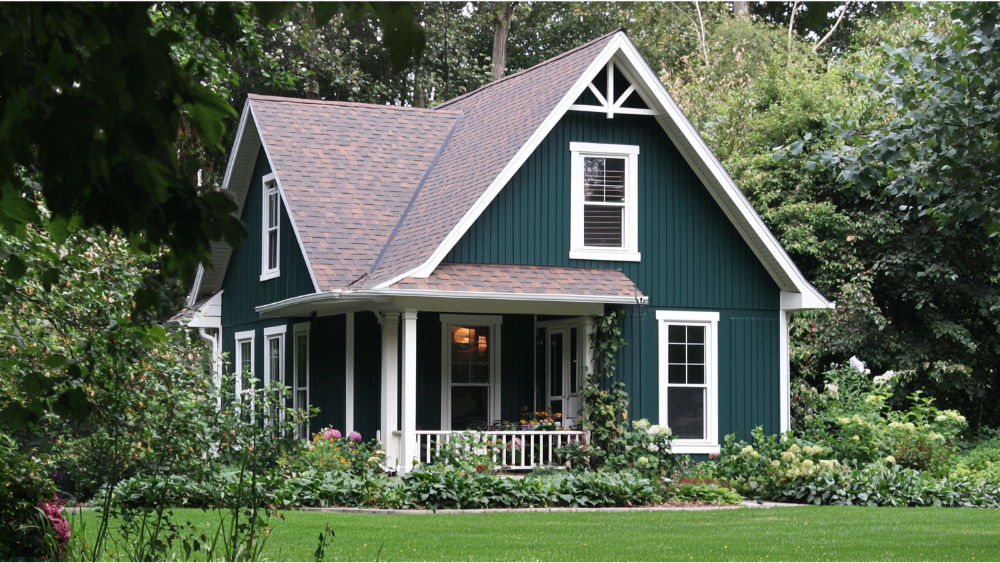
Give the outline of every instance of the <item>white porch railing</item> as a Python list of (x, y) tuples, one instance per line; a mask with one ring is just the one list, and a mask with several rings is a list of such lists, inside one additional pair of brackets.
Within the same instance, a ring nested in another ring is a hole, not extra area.
[[(580, 441), (585, 433), (581, 431), (474, 431), (478, 438), (474, 447), (478, 455), (490, 455), (496, 469), (530, 470), (536, 466), (554, 463), (554, 450), (575, 441)], [(417, 460), (424, 464), (433, 463), (451, 448), (455, 449), (471, 447), (466, 439), (455, 440), (456, 436), (467, 432), (435, 431), (416, 431), (416, 442), (414, 450)], [(401, 432), (394, 431), (387, 449), (390, 464), (394, 464), (399, 459)]]

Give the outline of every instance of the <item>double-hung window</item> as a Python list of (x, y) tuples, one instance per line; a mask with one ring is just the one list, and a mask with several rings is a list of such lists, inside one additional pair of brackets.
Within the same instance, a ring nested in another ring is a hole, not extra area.
[(719, 452), (718, 436), (717, 333), (719, 314), (714, 312), (657, 311), (659, 355), (659, 419), (661, 424), (669, 427), (675, 437), (673, 451), (687, 454)]
[(638, 146), (583, 143), (570, 143), (571, 159), (571, 202), (572, 210), (570, 259), (626, 261), (640, 261), (640, 254), (638, 248)]
[(281, 198), (276, 178), (272, 173), (263, 178), (262, 236), (262, 265), (260, 281), (275, 278), (280, 276), (279, 262), (280, 258), (280, 228)]
[(276, 386), (284, 383), (284, 341), (286, 329), (286, 325), (264, 328), (265, 349), (264, 347), (265, 359), (263, 387), (270, 397), (270, 408), (266, 416), (268, 421), (275, 420), (279, 411), (283, 419), (282, 397)]
[[(310, 324), (307, 322), (295, 324), (294, 341), (294, 393), (293, 408), (299, 411), (308, 411), (309, 405), (309, 330)], [(297, 433), (298, 437), (303, 439), (308, 438), (308, 420), (298, 426)]]
[(255, 331), (244, 331), (235, 334), (236, 343), (235, 352), (235, 399), (237, 404), (248, 404), (252, 410), (255, 366), (254, 349)]
[(489, 315), (460, 315), (442, 314), (441, 318), (443, 347), (442, 352), (442, 413), (441, 428), (447, 430), (486, 430), (500, 414), (500, 373), (499, 360), (500, 330), (502, 317)]

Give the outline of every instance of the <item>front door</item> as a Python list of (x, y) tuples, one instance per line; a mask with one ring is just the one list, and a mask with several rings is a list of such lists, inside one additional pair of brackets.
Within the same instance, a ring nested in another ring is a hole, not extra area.
[(582, 320), (571, 322), (552, 324), (546, 328), (546, 378), (547, 402), (553, 413), (562, 415), (558, 422), (563, 426), (573, 426), (578, 424), (581, 405), (579, 390), (585, 374), (583, 367), (585, 365), (581, 353), (585, 348), (582, 341), (584, 335)]

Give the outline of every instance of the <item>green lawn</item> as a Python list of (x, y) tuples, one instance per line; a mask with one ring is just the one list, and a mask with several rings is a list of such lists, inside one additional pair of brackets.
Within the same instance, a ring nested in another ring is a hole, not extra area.
[[(329, 523), (337, 534), (326, 551), (328, 561), (400, 560), (579, 560), (583, 561), (648, 560), (697, 561), (730, 560), (784, 561), (871, 560), (1000, 561), (1000, 510), (941, 508), (796, 507), (698, 512), (545, 513), (442, 515), (384, 515), (296, 512), (285, 512), (285, 521), (276, 523), (265, 556), (272, 561), (312, 561), (318, 534)], [(198, 510), (177, 510), (177, 517), (208, 529), (216, 520)], [(87, 511), (88, 529), (94, 530), (95, 513)]]

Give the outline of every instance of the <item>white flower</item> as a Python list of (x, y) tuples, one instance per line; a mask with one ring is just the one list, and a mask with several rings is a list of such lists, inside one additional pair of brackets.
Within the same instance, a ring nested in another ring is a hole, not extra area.
[(747, 455), (754, 451), (753, 447), (749, 445), (744, 447), (741, 451), (741, 455)]
[(887, 456), (885, 459), (885, 461), (891, 464), (895, 464), (896, 463), (896, 459), (892, 456)]
[(660, 429), (659, 425), (654, 425), (648, 428), (648, 434), (655, 436), (655, 435), (659, 434), (660, 430)]
[(826, 383), (826, 390), (830, 395), (831, 397), (836, 398), (839, 396), (839, 385), (836, 383)]
[(656, 444), (649, 444), (647, 448), (649, 451), (656, 452), (660, 449), (659, 448)]
[(633, 422), (633, 428), (638, 429), (646, 430), (650, 428), (650, 423), (645, 419), (641, 419)]
[(865, 364), (855, 356), (852, 356), (849, 360), (850, 366), (858, 371), (867, 373)]
[(881, 385), (890, 382), (895, 375), (896, 375), (894, 371), (890, 370), (880, 376), (876, 376), (873, 380), (876, 385)]

